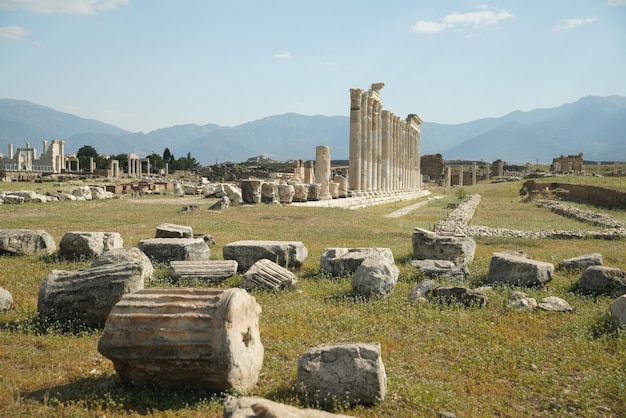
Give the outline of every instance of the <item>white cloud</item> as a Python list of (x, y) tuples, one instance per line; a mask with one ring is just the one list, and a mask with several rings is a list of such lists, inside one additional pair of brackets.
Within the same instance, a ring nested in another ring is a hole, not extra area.
[(607, 0), (607, 4), (610, 6), (626, 6), (626, 0)]
[(24, 28), (16, 26), (5, 26), (0, 28), (0, 38), (8, 40), (19, 40), (25, 37), (29, 32)]
[(563, 19), (561, 24), (556, 26), (554, 29), (557, 30), (568, 30), (575, 29), (581, 26), (592, 23), (597, 20), (597, 16), (591, 16), (589, 17), (583, 18)]
[(497, 12), (491, 11), (481, 11), (477, 12), (459, 13), (455, 12), (446, 16), (441, 20), (445, 23), (453, 25), (482, 26), (496, 24), (502, 21), (513, 18), (513, 14), (506, 11), (501, 11)]
[(283, 59), (287, 59), (285, 60), (291, 59), (291, 55), (290, 52), (286, 51), (284, 52), (278, 53), (273, 55), (274, 58)]
[(35, 13), (46, 14), (75, 14), (90, 15), (98, 13), (117, 9), (118, 7), (128, 5), (129, 0), (0, 0), (0, 9), (11, 10), (25, 9)]
[(442, 32), (449, 28), (451, 25), (443, 23), (428, 21), (424, 21), (422, 20), (417, 22), (411, 27), (411, 31), (419, 33), (437, 33)]
[(497, 24), (506, 20), (513, 19), (515, 15), (505, 10), (495, 11), (486, 10), (489, 6), (481, 5), (477, 7), (481, 11), (462, 13), (454, 12), (445, 16), (439, 21), (428, 21), (420, 20), (411, 27), (411, 32), (424, 33), (438, 33), (461, 26), (470, 27), (478, 27)]

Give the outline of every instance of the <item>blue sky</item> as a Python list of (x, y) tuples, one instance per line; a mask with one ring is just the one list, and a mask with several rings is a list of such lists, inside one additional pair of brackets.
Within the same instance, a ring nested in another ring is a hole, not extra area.
[(422, 1), (287, 0), (281, 1), (235, 0), (0, 0), (0, 98), (22, 99), (89, 119), (96, 119), (135, 132), (190, 123), (233, 126), (272, 115), (294, 112), (306, 115), (349, 115), (349, 88), (368, 89), (373, 82), (385, 82), (382, 94), (384, 108), (399, 116), (416, 113), (425, 121), (454, 124), (486, 117), (498, 117), (515, 110), (556, 107), (588, 95), (626, 95), (626, 0)]

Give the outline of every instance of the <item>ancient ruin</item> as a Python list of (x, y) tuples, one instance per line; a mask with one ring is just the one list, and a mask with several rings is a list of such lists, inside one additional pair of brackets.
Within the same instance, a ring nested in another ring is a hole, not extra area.
[(383, 108), (380, 90), (384, 87), (384, 83), (374, 83), (369, 91), (365, 92), (361, 89), (350, 89), (351, 106), (350, 111), (350, 132), (349, 186), (356, 196), (380, 192), (421, 190), (420, 157), (420, 129), (421, 119), (415, 114), (411, 114), (404, 120)]

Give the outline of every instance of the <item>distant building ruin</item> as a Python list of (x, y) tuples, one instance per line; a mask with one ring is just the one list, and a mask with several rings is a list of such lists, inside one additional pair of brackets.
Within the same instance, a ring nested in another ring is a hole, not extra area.
[(65, 168), (66, 159), (64, 149), (65, 145), (65, 141), (59, 140), (52, 140), (49, 146), (47, 140), (42, 141), (42, 153), (39, 155), (36, 148), (32, 147), (28, 142), (24, 148), (14, 148), (13, 144), (8, 144), (8, 153), (6, 157), (0, 153), (0, 170), (7, 172), (24, 172), (47, 173), (61, 173)]
[(562, 156), (553, 159), (550, 169), (551, 172), (558, 173), (580, 173), (584, 171), (584, 164), (583, 157), (584, 153), (581, 152), (577, 155)]

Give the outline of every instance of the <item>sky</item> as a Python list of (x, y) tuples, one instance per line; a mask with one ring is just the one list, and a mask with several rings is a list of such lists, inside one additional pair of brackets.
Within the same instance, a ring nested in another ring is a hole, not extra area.
[(456, 124), (487, 117), (499, 117), (514, 111), (556, 107), (589, 96), (626, 95), (626, 0), (526, 0), (522, 1), (332, 0), (0, 0), (0, 97), (25, 100), (85, 118), (98, 120), (136, 133), (185, 124), (234, 126), (269, 116), (293, 112), (305, 115), (349, 116), (351, 87), (369, 90), (372, 83), (383, 82), (383, 108), (401, 117), (415, 112), (423, 121)]

